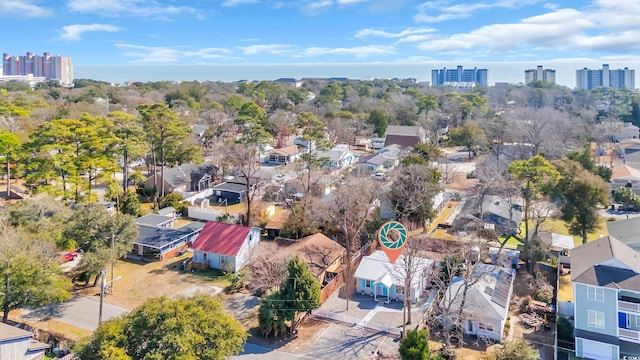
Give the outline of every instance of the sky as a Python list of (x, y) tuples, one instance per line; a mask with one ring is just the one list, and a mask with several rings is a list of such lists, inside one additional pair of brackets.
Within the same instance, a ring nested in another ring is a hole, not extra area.
[[(0, 34), (0, 51), (22, 56), (28, 51), (73, 57), (74, 65), (150, 64), (241, 64), (428, 63), (435, 68), (494, 64), (489, 73), (494, 81), (523, 81), (525, 66), (519, 73), (520, 79), (500, 78), (500, 63), (540, 64), (547, 68), (570, 66), (569, 74), (558, 74), (559, 82), (575, 81), (575, 69), (607, 63), (613, 68), (640, 65), (640, 0), (481, 0), (477, 1), (344, 0), (192, 0), (0, 0), (0, 20), (4, 30)], [(424, 74), (424, 80), (430, 80), (430, 74)]]

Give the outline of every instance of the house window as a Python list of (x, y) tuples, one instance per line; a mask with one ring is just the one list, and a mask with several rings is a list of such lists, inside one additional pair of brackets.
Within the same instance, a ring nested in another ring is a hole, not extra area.
[(640, 316), (636, 315), (636, 326), (639, 327), (640, 327)]
[(373, 286), (373, 281), (371, 280), (365, 280), (365, 287), (368, 288), (372, 288)]
[(220, 258), (220, 264), (225, 264), (226, 260), (226, 257), (221, 255)]
[(588, 310), (588, 326), (596, 328), (603, 329), (604, 327), (604, 312), (596, 311), (592, 310)]
[(593, 301), (603, 302), (604, 300), (604, 288), (600, 287), (588, 286), (587, 288), (588, 296), (588, 300)]
[(396, 294), (404, 294), (404, 288), (401, 286), (396, 286), (395, 291)]

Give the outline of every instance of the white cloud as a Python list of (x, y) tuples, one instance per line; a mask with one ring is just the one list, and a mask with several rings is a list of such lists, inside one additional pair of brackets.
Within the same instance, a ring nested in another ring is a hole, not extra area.
[(163, 18), (170, 15), (176, 15), (184, 13), (198, 13), (192, 8), (175, 6), (161, 3), (154, 0), (69, 0), (67, 6), (72, 12), (85, 13), (106, 16), (125, 16), (148, 17), (158, 17)]
[(502, 8), (512, 9), (534, 4), (541, 2), (541, 0), (522, 0), (518, 1), (508, 0), (499, 0), (492, 2), (486, 2), (470, 3), (451, 5), (444, 1), (428, 1), (418, 6), (418, 13), (414, 17), (414, 21), (419, 22), (426, 22), (433, 23), (456, 19), (462, 19), (470, 17), (473, 13), (481, 9)]
[(59, 37), (66, 40), (79, 40), (84, 32), (90, 32), (103, 31), (108, 32), (116, 32), (122, 30), (117, 27), (112, 25), (102, 24), (74, 24), (74, 25), (62, 26), (63, 34)]
[(133, 63), (174, 63), (183, 60), (187, 60), (192, 63), (202, 59), (215, 59), (240, 60), (240, 58), (232, 56), (232, 51), (224, 48), (205, 48), (197, 50), (188, 50), (176, 49), (168, 47), (157, 47), (145, 46), (123, 43), (118, 43), (114, 45), (120, 49), (125, 49), (124, 56), (134, 58)]
[(322, 10), (333, 5), (333, 0), (319, 0), (315, 1), (312, 1), (307, 3), (301, 8), (302, 12), (303, 12), (308, 15), (315, 15), (319, 14)]
[(33, 4), (32, 1), (24, 0), (2, 0), (0, 3), (0, 17), (4, 16), (9, 17), (33, 18), (37, 18), (48, 17), (53, 15), (53, 10)]
[(283, 44), (265, 44), (261, 45), (253, 45), (245, 47), (238, 47), (238, 49), (242, 50), (245, 55), (271, 54), (272, 55), (282, 55), (290, 53), (294, 47), (293, 45)]
[(248, 4), (253, 4), (258, 2), (258, 0), (225, 0), (221, 5), (221, 6), (226, 7), (235, 7)]
[(397, 33), (388, 32), (383, 30), (380, 30), (369, 28), (363, 29), (356, 32), (355, 37), (362, 39), (368, 37), (373, 37), (396, 38), (401, 38), (409, 36), (429, 33), (435, 30), (432, 28), (408, 28)]
[(578, 40), (584, 37), (583, 33), (597, 25), (585, 18), (581, 12), (574, 9), (561, 9), (545, 14), (523, 19), (520, 23), (506, 24), (495, 24), (483, 26), (468, 33), (462, 33), (445, 36), (420, 43), (418, 47), (423, 50), (445, 53), (462, 51), (472, 49), (487, 49), (491, 52), (502, 52), (522, 47), (561, 48), (570, 48)]
[(352, 55), (358, 58), (364, 58), (376, 55), (384, 55), (395, 54), (396, 52), (393, 47), (387, 46), (371, 45), (373, 46), (365, 46), (346, 48), (310, 47), (304, 50), (300, 55), (309, 57), (313, 56), (336, 55)]

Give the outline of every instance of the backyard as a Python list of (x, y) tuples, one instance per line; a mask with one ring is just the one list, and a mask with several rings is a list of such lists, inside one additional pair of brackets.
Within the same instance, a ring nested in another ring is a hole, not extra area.
[[(189, 293), (195, 291), (192, 289), (200, 288), (204, 292), (208, 292), (209, 288), (225, 289), (230, 283), (229, 278), (221, 272), (212, 269), (202, 272), (184, 272), (181, 268), (182, 262), (192, 255), (190, 251), (182, 256), (164, 260), (146, 263), (126, 260), (117, 262), (114, 271), (115, 280), (110, 285), (114, 291), (106, 296), (103, 301), (129, 309), (135, 308), (150, 298), (161, 296), (174, 296), (182, 292)], [(90, 296), (99, 295), (100, 288), (97, 286), (80, 289), (80, 293)], [(111, 273), (108, 269), (106, 281), (111, 281)]]

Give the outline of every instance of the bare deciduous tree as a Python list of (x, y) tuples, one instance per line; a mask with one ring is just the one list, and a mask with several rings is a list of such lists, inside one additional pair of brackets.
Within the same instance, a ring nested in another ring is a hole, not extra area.
[(349, 177), (344, 184), (336, 189), (333, 195), (333, 198), (327, 209), (326, 215), (330, 222), (339, 232), (344, 240), (347, 253), (345, 280), (345, 285), (347, 304), (347, 310), (352, 290), (351, 286), (351, 279), (352, 275), (351, 260), (353, 252), (358, 248), (360, 238), (359, 234), (363, 226), (373, 211), (381, 193), (379, 183), (369, 177)]
[(260, 244), (260, 250), (254, 253), (254, 256), (249, 267), (250, 273), (250, 280), (248, 283), (249, 290), (256, 296), (261, 296), (271, 290), (277, 289), (286, 279), (288, 272), (287, 265), (291, 256), (279, 252), (278, 246), (274, 243), (268, 243), (264, 242)]

